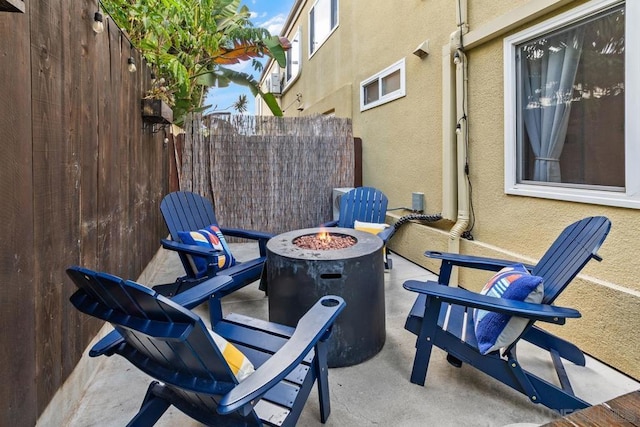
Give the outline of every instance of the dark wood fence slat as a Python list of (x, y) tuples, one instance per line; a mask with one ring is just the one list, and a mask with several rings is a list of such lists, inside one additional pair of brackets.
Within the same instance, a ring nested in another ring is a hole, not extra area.
[(0, 13), (0, 131), (2, 135), (0, 146), (0, 199), (2, 203), (0, 210), (0, 279), (0, 324), (5, 325), (0, 346), (0, 382), (6, 386), (0, 388), (0, 399), (3, 403), (3, 409), (0, 413), (0, 425), (34, 425), (36, 409), (36, 342), (34, 334), (24, 332), (34, 330), (35, 324), (34, 306), (36, 293), (33, 275), (34, 249), (32, 179), (32, 154), (31, 69), (30, 23), (28, 14)]
[[(33, 139), (34, 233), (36, 237), (34, 267), (36, 292), (34, 329), (36, 344), (36, 364), (41, 369), (37, 381), (36, 412), (42, 412), (62, 380), (62, 356), (61, 347), (63, 330), (62, 319), (62, 290), (60, 285), (64, 271), (58, 264), (68, 259), (69, 242), (66, 235), (69, 231), (69, 224), (65, 214), (69, 201), (69, 182), (67, 172), (70, 148), (66, 144), (64, 131), (67, 123), (64, 119), (64, 70), (63, 45), (66, 41), (63, 34), (63, 8), (61, 4), (52, 1), (45, 2), (47, 7), (31, 7), (32, 42), (36, 44), (37, 49), (32, 49), (33, 117)], [(58, 257), (49, 256), (58, 251)]]

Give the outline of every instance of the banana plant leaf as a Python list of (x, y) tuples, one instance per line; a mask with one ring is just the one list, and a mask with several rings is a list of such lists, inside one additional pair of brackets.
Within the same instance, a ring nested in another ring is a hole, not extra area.
[(266, 93), (261, 90), (258, 82), (254, 77), (249, 74), (233, 70), (220, 66), (214, 71), (201, 74), (197, 77), (199, 84), (206, 86), (226, 87), (230, 83), (234, 83), (249, 88), (254, 97), (259, 96), (263, 99), (274, 116), (284, 116), (275, 96), (271, 93)]

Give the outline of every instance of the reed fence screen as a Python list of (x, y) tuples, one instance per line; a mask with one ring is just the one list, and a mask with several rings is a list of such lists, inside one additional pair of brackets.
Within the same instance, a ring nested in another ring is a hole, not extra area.
[(313, 116), (289, 118), (240, 115), (210, 116), (193, 115), (185, 124), (186, 133), (180, 177), (180, 190), (195, 192), (214, 200), (217, 219), (224, 227), (235, 227), (279, 233), (295, 229), (314, 227), (332, 219), (332, 188), (349, 187), (354, 184), (354, 144), (350, 119), (322, 116)]

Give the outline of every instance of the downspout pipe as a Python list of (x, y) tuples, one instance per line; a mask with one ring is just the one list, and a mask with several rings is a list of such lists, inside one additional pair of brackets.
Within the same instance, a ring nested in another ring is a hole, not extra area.
[(466, 113), (467, 75), (467, 58), (465, 54), (462, 50), (458, 49), (454, 52), (453, 60), (456, 67), (455, 75), (456, 83), (456, 124), (453, 130), (455, 134), (456, 154), (457, 186), (457, 191), (458, 195), (457, 199), (458, 209), (457, 221), (450, 231), (449, 238), (449, 249), (455, 249), (455, 253), (459, 253), (459, 239), (466, 230), (469, 224), (470, 219), (469, 198), (469, 188), (466, 174), (467, 168), (467, 151), (468, 125)]
[[(449, 48), (449, 66), (455, 65), (455, 71), (450, 74), (455, 81), (450, 85), (456, 89), (451, 95), (451, 104), (455, 103), (455, 116), (449, 123), (455, 122), (455, 126), (450, 126), (444, 131), (449, 134), (446, 138), (450, 141), (455, 141), (455, 161), (457, 188), (457, 206), (458, 210), (456, 222), (449, 232), (448, 251), (454, 253), (460, 253), (460, 238), (468, 227), (470, 220), (469, 197), (469, 187), (467, 177), (467, 143), (468, 138), (467, 97), (468, 92), (467, 79), (468, 74), (467, 57), (463, 49), (462, 37), (468, 32), (467, 17), (467, 0), (461, 0), (457, 3), (458, 23), (458, 29), (451, 34)], [(450, 283), (453, 287), (458, 285), (458, 269), (454, 268), (451, 276)]]

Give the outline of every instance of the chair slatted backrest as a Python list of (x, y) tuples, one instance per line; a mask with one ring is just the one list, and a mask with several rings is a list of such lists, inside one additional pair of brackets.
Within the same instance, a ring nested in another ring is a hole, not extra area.
[[(181, 242), (178, 232), (183, 231), (195, 231), (213, 224), (217, 224), (213, 203), (207, 199), (197, 194), (190, 192), (179, 191), (171, 193), (164, 197), (160, 205), (160, 209), (170, 234), (172, 241)], [(191, 261), (187, 255), (181, 252), (177, 252), (188, 277), (197, 277), (197, 272), (194, 268)]]
[(177, 392), (184, 393), (181, 389), (185, 386), (193, 392), (202, 393), (201, 397), (208, 410), (215, 410), (215, 401), (210, 398), (226, 391), (238, 383), (200, 317), (152, 290), (134, 282), (126, 281), (114, 276), (79, 267), (71, 267), (66, 271), (79, 289), (71, 298), (73, 305), (82, 312), (109, 322), (125, 338), (125, 344), (115, 351), (125, 357), (138, 368), (160, 381), (176, 387)]
[(568, 226), (558, 237), (533, 269), (532, 274), (543, 277), (544, 281), (544, 291), (543, 304), (551, 304), (564, 289), (592, 258), (600, 260), (597, 252), (607, 236), (611, 226), (610, 220), (605, 217), (597, 216), (583, 219)]
[(343, 195), (340, 201), (340, 213), (338, 223), (338, 227), (353, 228), (356, 220), (358, 221), (374, 223), (384, 223), (385, 221), (388, 199), (381, 191), (371, 187), (357, 187)]
[(160, 209), (172, 239), (172, 240), (180, 242), (178, 231), (194, 231), (217, 223), (213, 203), (204, 197), (194, 193), (181, 191), (171, 193), (164, 197), (160, 205)]

